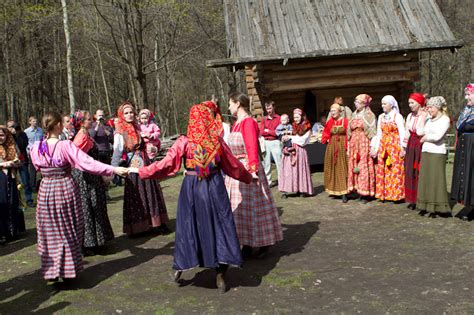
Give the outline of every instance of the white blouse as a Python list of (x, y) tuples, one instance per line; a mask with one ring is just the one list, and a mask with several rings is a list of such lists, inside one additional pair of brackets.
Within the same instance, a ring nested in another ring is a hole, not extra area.
[(447, 133), (450, 126), (450, 121), (449, 116), (443, 115), (438, 118), (433, 120), (434, 119), (429, 118), (422, 130), (417, 130), (417, 135), (425, 136), (425, 141), (422, 146), (422, 152), (434, 153), (441, 154), (445, 154), (447, 153), (445, 141), (445, 137)]
[(423, 129), (428, 118), (428, 115), (426, 111), (420, 109), (417, 115), (413, 115), (413, 113), (410, 113), (407, 117), (405, 126), (405, 135), (403, 143), (403, 147), (405, 148), (407, 147), (411, 132), (412, 133), (417, 133), (418, 130), (422, 130)]

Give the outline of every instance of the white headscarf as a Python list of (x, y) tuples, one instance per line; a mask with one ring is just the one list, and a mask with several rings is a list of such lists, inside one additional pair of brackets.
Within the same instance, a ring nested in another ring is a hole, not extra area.
[(383, 97), (382, 100), (383, 103), (387, 103), (391, 104), (393, 110), (397, 113), (399, 113), (399, 108), (397, 100), (391, 95), (387, 95)]

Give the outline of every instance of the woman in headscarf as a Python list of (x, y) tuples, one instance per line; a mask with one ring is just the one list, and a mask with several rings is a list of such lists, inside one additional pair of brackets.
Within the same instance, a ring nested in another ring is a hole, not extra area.
[(23, 212), (19, 209), (19, 196), (16, 179), (16, 169), (20, 167), (21, 163), (18, 157), (18, 153), (15, 141), (13, 136), (6, 126), (1, 125), (0, 128), (0, 244), (13, 240), (21, 233), (25, 231), (25, 224)]
[(342, 200), (345, 204), (348, 201), (347, 196), (347, 176), (348, 172), (347, 157), (347, 135), (348, 119), (343, 117), (344, 111), (343, 107), (336, 103), (330, 107), (330, 118), (327, 122), (322, 135), (321, 143), (328, 143), (325, 154), (324, 167), (324, 185), (327, 193), (334, 196), (342, 196)]
[(367, 203), (369, 198), (375, 196), (375, 171), (373, 159), (370, 155), (370, 144), (371, 140), (376, 134), (376, 117), (369, 107), (372, 99), (368, 94), (360, 94), (355, 99), (354, 103), (356, 108), (349, 123), (348, 134), (349, 141), (348, 148), (348, 157), (349, 161), (348, 168), (348, 192), (358, 192), (362, 203)]
[(283, 155), (281, 163), (281, 172), (279, 173), (278, 188), (281, 193), (282, 191), (282, 198), (287, 198), (287, 193), (296, 193), (305, 196), (313, 195), (313, 187), (310, 168), (308, 159), (307, 152), (304, 148), (309, 142), (309, 139), (311, 135), (311, 125), (301, 109), (295, 108), (293, 112), (292, 135), (284, 135), (281, 140), (284, 142), (290, 140), (295, 151), (293, 154)]
[[(148, 231), (152, 229), (162, 233), (170, 232), (165, 223), (169, 221), (168, 220), (167, 210), (159, 181), (155, 180), (144, 181), (136, 174), (132, 174), (125, 179), (123, 211), (123, 232), (129, 236)], [(114, 145), (114, 149), (112, 161), (112, 166), (118, 166), (121, 161), (123, 152), (126, 154), (126, 163), (128, 167), (140, 168), (149, 165), (150, 161), (146, 153), (145, 143), (140, 136), (140, 129), (135, 119), (135, 106), (127, 100), (118, 107), (118, 120), (115, 126)]]
[(140, 179), (162, 179), (176, 174), (184, 163), (186, 170), (178, 201), (176, 221), (176, 234), (173, 269), (175, 270), (174, 278), (177, 282), (182, 272), (196, 267), (215, 268), (217, 272), (216, 284), (222, 293), (226, 292), (225, 273), (229, 265), (241, 266), (242, 262), (239, 243), (229, 200), (222, 175), (220, 170), (230, 177), (248, 184), (252, 181), (252, 176), (238, 160), (233, 155), (221, 137), (223, 132), (221, 115), (217, 104), (211, 101), (191, 106), (188, 125), (187, 136), (181, 136), (169, 150), (165, 158), (139, 170)]
[(447, 153), (445, 137), (450, 126), (450, 119), (447, 113), (447, 107), (445, 99), (441, 96), (435, 96), (428, 99), (427, 108), (430, 117), (426, 123), (424, 128), (417, 133), (423, 137), (419, 140), (422, 144), (422, 152), (421, 163), (418, 186), (418, 191), (416, 205), (423, 217), (427, 212), (432, 219), (438, 216), (451, 217), (451, 212), (448, 197), (446, 179), (446, 165)]
[(225, 182), (231, 204), (239, 240), (242, 246), (242, 254), (244, 259), (252, 255), (253, 248), (259, 248), (257, 257), (262, 258), (268, 253), (270, 246), (283, 239), (282, 229), (277, 209), (261, 162), (259, 158), (259, 143), (258, 139), (259, 129), (257, 122), (249, 115), (250, 107), (250, 100), (244, 93), (235, 92), (229, 95), (229, 112), (238, 119), (234, 124), (228, 139), (228, 143), (233, 155), (243, 163), (254, 179), (250, 184), (244, 184), (226, 175)]
[(409, 97), (408, 103), (411, 110), (411, 112), (407, 117), (405, 127), (405, 137), (403, 143), (403, 149), (405, 153), (405, 201), (409, 204), (407, 208), (414, 210), (416, 209), (416, 203), (418, 183), (420, 167), (422, 145), (420, 142), (421, 136), (417, 135), (417, 130), (422, 130), (428, 118), (428, 114), (424, 107), (425, 107), (426, 103), (425, 95), (418, 93), (412, 93)]
[(404, 199), (405, 195), (404, 176), (405, 178), (404, 165), (404, 156), (405, 152), (402, 148), (403, 141), (405, 134), (404, 120), (399, 111), (398, 103), (392, 95), (386, 95), (381, 100), (383, 112), (378, 118), (377, 131), (377, 135), (373, 138), (371, 146), (371, 157), (377, 158), (376, 175), (376, 192), (375, 197), (382, 201), (399, 201)]
[(463, 211), (462, 220), (474, 219), (474, 212), (472, 208), (474, 207), (474, 121), (474, 83), (469, 83), (465, 89), (465, 98), (467, 103), (463, 111), (461, 112), (456, 124), (457, 136), (456, 150), (455, 157), (451, 190), (451, 198), (457, 202), (462, 204), (467, 208)]
[[(73, 169), (72, 174), (74, 181), (79, 188), (84, 218), (84, 232), (83, 251), (86, 256), (93, 255), (97, 249), (108, 241), (113, 239), (114, 235), (107, 212), (106, 184), (101, 176), (87, 173), (78, 169)], [(78, 148), (96, 160), (100, 159), (97, 146), (88, 131), (92, 126), (92, 121), (90, 113), (85, 111), (78, 111), (71, 116), (71, 123), (75, 130), (73, 142)]]

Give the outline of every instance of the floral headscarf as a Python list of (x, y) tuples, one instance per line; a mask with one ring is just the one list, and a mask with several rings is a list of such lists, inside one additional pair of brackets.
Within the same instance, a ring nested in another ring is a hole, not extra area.
[[(365, 104), (364, 108), (358, 112), (358, 110), (354, 111), (353, 115), (349, 124), (355, 119), (362, 119), (364, 123), (364, 132), (368, 139), (372, 139), (376, 134), (376, 119), (375, 114), (371, 111), (370, 106), (371, 100), (372, 102), (372, 97), (367, 94), (359, 94), (355, 99)], [(348, 135), (350, 138), (352, 132), (351, 128), (348, 128)]]
[(208, 177), (212, 170), (216, 168), (217, 164), (220, 160), (220, 156), (222, 149), (218, 138), (223, 134), (222, 119), (219, 107), (213, 102), (207, 101), (200, 104), (193, 105), (190, 110), (187, 134), (188, 140), (188, 146), (186, 160), (186, 168), (195, 170), (198, 177), (203, 178)]
[(300, 123), (293, 122), (292, 124), (293, 130), (293, 134), (296, 135), (302, 136), (309, 130), (311, 130), (311, 125), (309, 121), (307, 119), (305, 115), (303, 110), (299, 108), (295, 108), (293, 111), (293, 115), (297, 114), (301, 116), (301, 119)]
[(70, 125), (74, 127), (76, 133), (80, 130), (84, 122), (87, 112), (79, 110), (74, 113), (70, 115)]
[(13, 136), (6, 126), (2, 125), (0, 125), (0, 131), (1, 129), (4, 133), (6, 137), (4, 144), (0, 144), (0, 159), (4, 161), (12, 161), (18, 158), (17, 150), (16, 147), (16, 143)]
[(124, 101), (119, 107), (117, 111), (118, 117), (118, 121), (115, 127), (116, 127), (115, 132), (122, 135), (124, 140), (124, 145), (128, 151), (132, 151), (137, 150), (141, 142), (140, 133), (139, 128), (136, 122), (137, 121), (127, 122), (124, 117), (124, 111), (126, 108), (130, 108), (135, 111), (134, 105), (128, 101)]
[[(474, 107), (472, 104), (471, 106), (467, 105), (460, 114), (460, 115), (456, 124), (456, 129), (458, 130), (462, 129), (465, 125), (474, 125)], [(465, 93), (469, 93), (470, 94), (474, 93), (474, 85), (473, 83), (469, 83), (466, 87), (465, 89)]]

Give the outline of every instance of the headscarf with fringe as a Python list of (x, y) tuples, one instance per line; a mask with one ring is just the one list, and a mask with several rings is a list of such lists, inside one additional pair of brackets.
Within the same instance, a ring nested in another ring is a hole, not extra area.
[(12, 161), (18, 158), (16, 143), (12, 134), (5, 125), (0, 125), (0, 131), (1, 129), (4, 133), (6, 137), (4, 144), (0, 144), (0, 158), (4, 161)]
[(199, 104), (193, 105), (190, 110), (187, 134), (188, 140), (188, 146), (186, 158), (186, 168), (194, 170), (199, 178), (205, 178), (209, 176), (213, 170), (217, 168), (217, 165), (220, 161), (220, 156), (222, 149), (219, 138), (223, 134), (222, 117), (218, 105), (211, 101), (206, 101)]
[(124, 147), (130, 152), (138, 149), (141, 143), (140, 130), (135, 120), (131, 122), (127, 122), (124, 117), (124, 110), (129, 106), (135, 113), (135, 108), (133, 104), (128, 101), (124, 101), (119, 107), (117, 111), (118, 117), (118, 121), (115, 127), (115, 132), (122, 135), (124, 140)]

